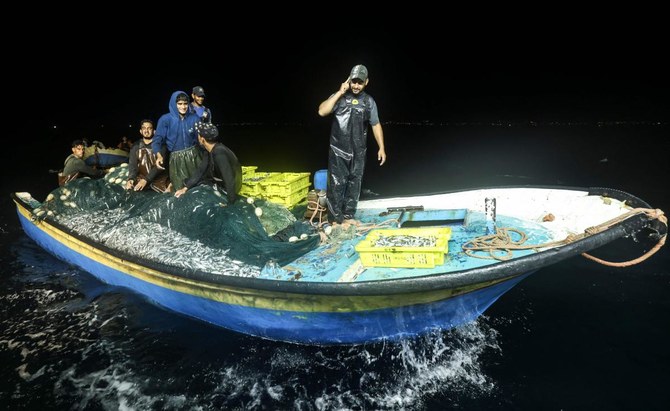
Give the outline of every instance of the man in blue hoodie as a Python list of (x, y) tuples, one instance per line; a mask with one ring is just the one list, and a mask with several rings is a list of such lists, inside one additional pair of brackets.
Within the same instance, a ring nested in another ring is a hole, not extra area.
[(184, 181), (195, 173), (201, 160), (201, 151), (197, 145), (197, 132), (194, 125), (200, 118), (189, 109), (189, 97), (184, 91), (175, 91), (172, 95), (169, 102), (169, 112), (160, 117), (151, 146), (153, 152), (156, 156), (156, 164), (162, 168), (164, 159), (161, 153), (161, 148), (165, 144), (169, 153), (169, 170), (170, 180), (177, 191), (184, 186)]

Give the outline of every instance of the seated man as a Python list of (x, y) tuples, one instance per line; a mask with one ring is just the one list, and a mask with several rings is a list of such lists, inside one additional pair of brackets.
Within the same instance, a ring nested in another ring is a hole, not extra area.
[(72, 154), (67, 157), (64, 163), (64, 169), (59, 175), (59, 185), (63, 185), (68, 182), (78, 178), (86, 176), (94, 178), (102, 177), (105, 173), (105, 171), (96, 169), (87, 165), (83, 160), (84, 150), (84, 144), (82, 140), (76, 140), (72, 142)]
[(204, 147), (208, 154), (203, 159), (198, 168), (193, 176), (185, 181), (185, 186), (175, 192), (175, 196), (179, 197), (189, 189), (200, 183), (209, 183), (215, 185), (227, 195), (228, 203), (232, 204), (238, 199), (238, 195), (242, 184), (242, 171), (240, 163), (234, 153), (227, 147), (218, 141), (218, 130), (216, 126), (210, 123), (197, 122), (196, 127), (199, 144)]
[[(170, 191), (171, 186), (169, 180), (168, 174), (165, 169), (161, 168), (156, 165), (156, 157), (152, 152), (152, 142), (154, 134), (154, 126), (151, 120), (146, 119), (141, 121), (140, 135), (142, 135), (142, 139), (134, 144), (130, 150), (128, 168), (128, 180), (126, 184), (126, 190), (134, 189), (136, 191), (140, 191), (149, 186), (155, 191), (163, 193)], [(162, 156), (166, 158), (166, 148), (163, 146)]]

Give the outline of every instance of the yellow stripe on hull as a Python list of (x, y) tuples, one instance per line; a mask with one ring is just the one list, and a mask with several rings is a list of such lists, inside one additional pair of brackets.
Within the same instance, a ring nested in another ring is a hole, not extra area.
[[(31, 212), (17, 202), (17, 210), (43, 232), (71, 250), (119, 272), (164, 288), (218, 302), (240, 306), (281, 311), (310, 312), (355, 312), (391, 308), (436, 302), (487, 287), (507, 280), (512, 277), (470, 285), (465, 287), (398, 294), (356, 296), (346, 295), (326, 295), (280, 292), (222, 285), (185, 278), (153, 269), (113, 256), (78, 239), (58, 229), (45, 221), (35, 220)], [(339, 283), (343, 287), (347, 287), (346, 283)]]

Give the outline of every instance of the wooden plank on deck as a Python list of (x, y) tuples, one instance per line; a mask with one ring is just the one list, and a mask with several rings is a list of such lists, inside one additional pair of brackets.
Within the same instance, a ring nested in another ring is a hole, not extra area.
[(361, 273), (365, 270), (359, 257), (353, 263), (348, 269), (344, 271), (344, 272), (336, 282), (353, 282), (358, 276)]

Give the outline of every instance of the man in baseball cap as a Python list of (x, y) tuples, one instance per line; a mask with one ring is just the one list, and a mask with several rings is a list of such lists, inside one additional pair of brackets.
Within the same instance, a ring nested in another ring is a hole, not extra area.
[(204, 106), (205, 94), (204, 88), (200, 86), (195, 86), (192, 90), (192, 98), (191, 109), (197, 114), (201, 121), (211, 123), (211, 111)]
[(383, 133), (375, 100), (364, 91), (369, 82), (368, 68), (360, 64), (353, 67), (347, 80), (341, 84), (339, 89), (319, 105), (318, 114), (323, 117), (334, 113), (331, 129), (328, 168), (327, 201), (329, 221), (336, 223), (355, 223), (354, 217), (360, 195), (366, 156), (368, 127), (370, 125), (378, 147), (377, 155), (380, 166), (386, 162), (386, 156)]

